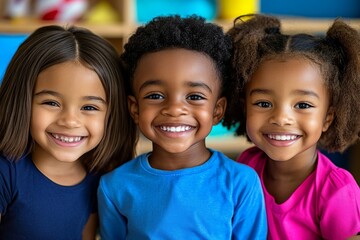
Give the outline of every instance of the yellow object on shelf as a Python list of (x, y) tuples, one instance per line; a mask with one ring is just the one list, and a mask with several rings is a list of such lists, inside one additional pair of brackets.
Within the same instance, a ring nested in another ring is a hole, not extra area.
[(218, 8), (219, 18), (224, 19), (231, 19), (231, 20), (241, 15), (253, 13), (257, 13), (259, 12), (259, 8), (260, 0), (219, 0), (218, 3), (219, 4)]
[(85, 21), (89, 23), (101, 24), (108, 23), (113, 23), (118, 22), (120, 21), (120, 17), (116, 11), (107, 1), (101, 0), (98, 4), (88, 11), (84, 17)]

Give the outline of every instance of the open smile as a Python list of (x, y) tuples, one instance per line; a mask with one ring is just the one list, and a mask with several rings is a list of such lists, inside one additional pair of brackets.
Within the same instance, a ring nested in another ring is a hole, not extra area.
[(174, 133), (179, 133), (188, 131), (192, 129), (194, 127), (192, 127), (188, 125), (182, 125), (180, 126), (159, 126), (159, 127), (162, 131)]
[(301, 135), (285, 134), (269, 134), (265, 135), (270, 139), (272, 140), (283, 141), (288, 141), (295, 140), (301, 137), (299, 136)]
[(68, 136), (52, 133), (51, 132), (51, 136), (55, 138), (55, 139), (64, 143), (76, 143), (81, 141), (84, 137), (82, 136)]

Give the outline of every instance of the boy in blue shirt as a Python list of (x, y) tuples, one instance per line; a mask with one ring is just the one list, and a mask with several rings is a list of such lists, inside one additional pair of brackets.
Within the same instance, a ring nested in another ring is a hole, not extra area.
[(218, 151), (206, 148), (205, 140), (212, 128), (222, 120), (227, 101), (223, 94), (229, 72), (231, 49), (231, 43), (220, 27), (207, 22), (202, 18), (194, 16), (183, 18), (176, 16), (155, 18), (145, 26), (139, 28), (126, 45), (121, 58), (128, 73), (129, 86), (131, 93), (128, 99), (131, 116), (144, 136), (152, 141), (153, 150), (134, 159), (102, 177), (98, 191), (100, 226), (100, 235), (104, 239), (265, 239), (267, 232), (264, 202), (260, 182), (255, 172), (247, 166), (237, 163)]

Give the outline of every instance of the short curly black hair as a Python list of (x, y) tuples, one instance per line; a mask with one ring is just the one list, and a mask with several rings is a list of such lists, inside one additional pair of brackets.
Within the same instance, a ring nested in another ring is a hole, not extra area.
[(224, 34), (223, 29), (219, 26), (213, 23), (206, 22), (204, 18), (194, 15), (186, 17), (181, 17), (178, 15), (171, 15), (156, 17), (145, 25), (138, 28), (124, 47), (124, 51), (121, 55), (121, 61), (128, 74), (128, 88), (132, 86), (132, 78), (138, 63), (142, 56), (146, 54), (173, 48), (181, 48), (196, 51), (205, 54), (210, 57), (213, 61), (219, 76), (223, 90), (229, 71), (230, 61), (232, 46), (230, 37)]

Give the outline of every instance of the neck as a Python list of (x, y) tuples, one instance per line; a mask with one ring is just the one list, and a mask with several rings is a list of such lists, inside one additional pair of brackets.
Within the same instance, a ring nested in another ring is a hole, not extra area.
[(316, 166), (317, 156), (317, 151), (314, 151), (312, 155), (306, 157), (302, 156), (296, 160), (294, 159), (283, 162), (271, 160), (267, 161), (264, 171), (263, 176), (263, 180), (268, 193), (270, 193), (278, 204), (285, 202), (296, 190), (314, 170)]
[(176, 170), (180, 169), (189, 168), (201, 165), (209, 159), (211, 155), (210, 151), (206, 148), (205, 143), (198, 146), (192, 147), (183, 152), (178, 152), (174, 153), (168, 152), (158, 146), (153, 145), (153, 150), (149, 158), (149, 162), (152, 167), (157, 169), (166, 170)]
[(58, 163), (50, 161), (42, 161), (37, 158), (33, 156), (32, 160), (37, 169), (44, 175), (49, 179), (55, 183), (64, 186), (72, 186), (77, 184), (81, 182), (85, 177), (87, 173), (84, 167), (80, 161), (69, 163)]
[(267, 177), (275, 180), (279, 180), (290, 181), (300, 179), (304, 180), (312, 172), (313, 172), (316, 166), (317, 156), (317, 151), (315, 148), (311, 153), (311, 155), (307, 154), (307, 156), (303, 156), (299, 155), (293, 159), (286, 161), (281, 161), (269, 160), (265, 168), (265, 172)]

